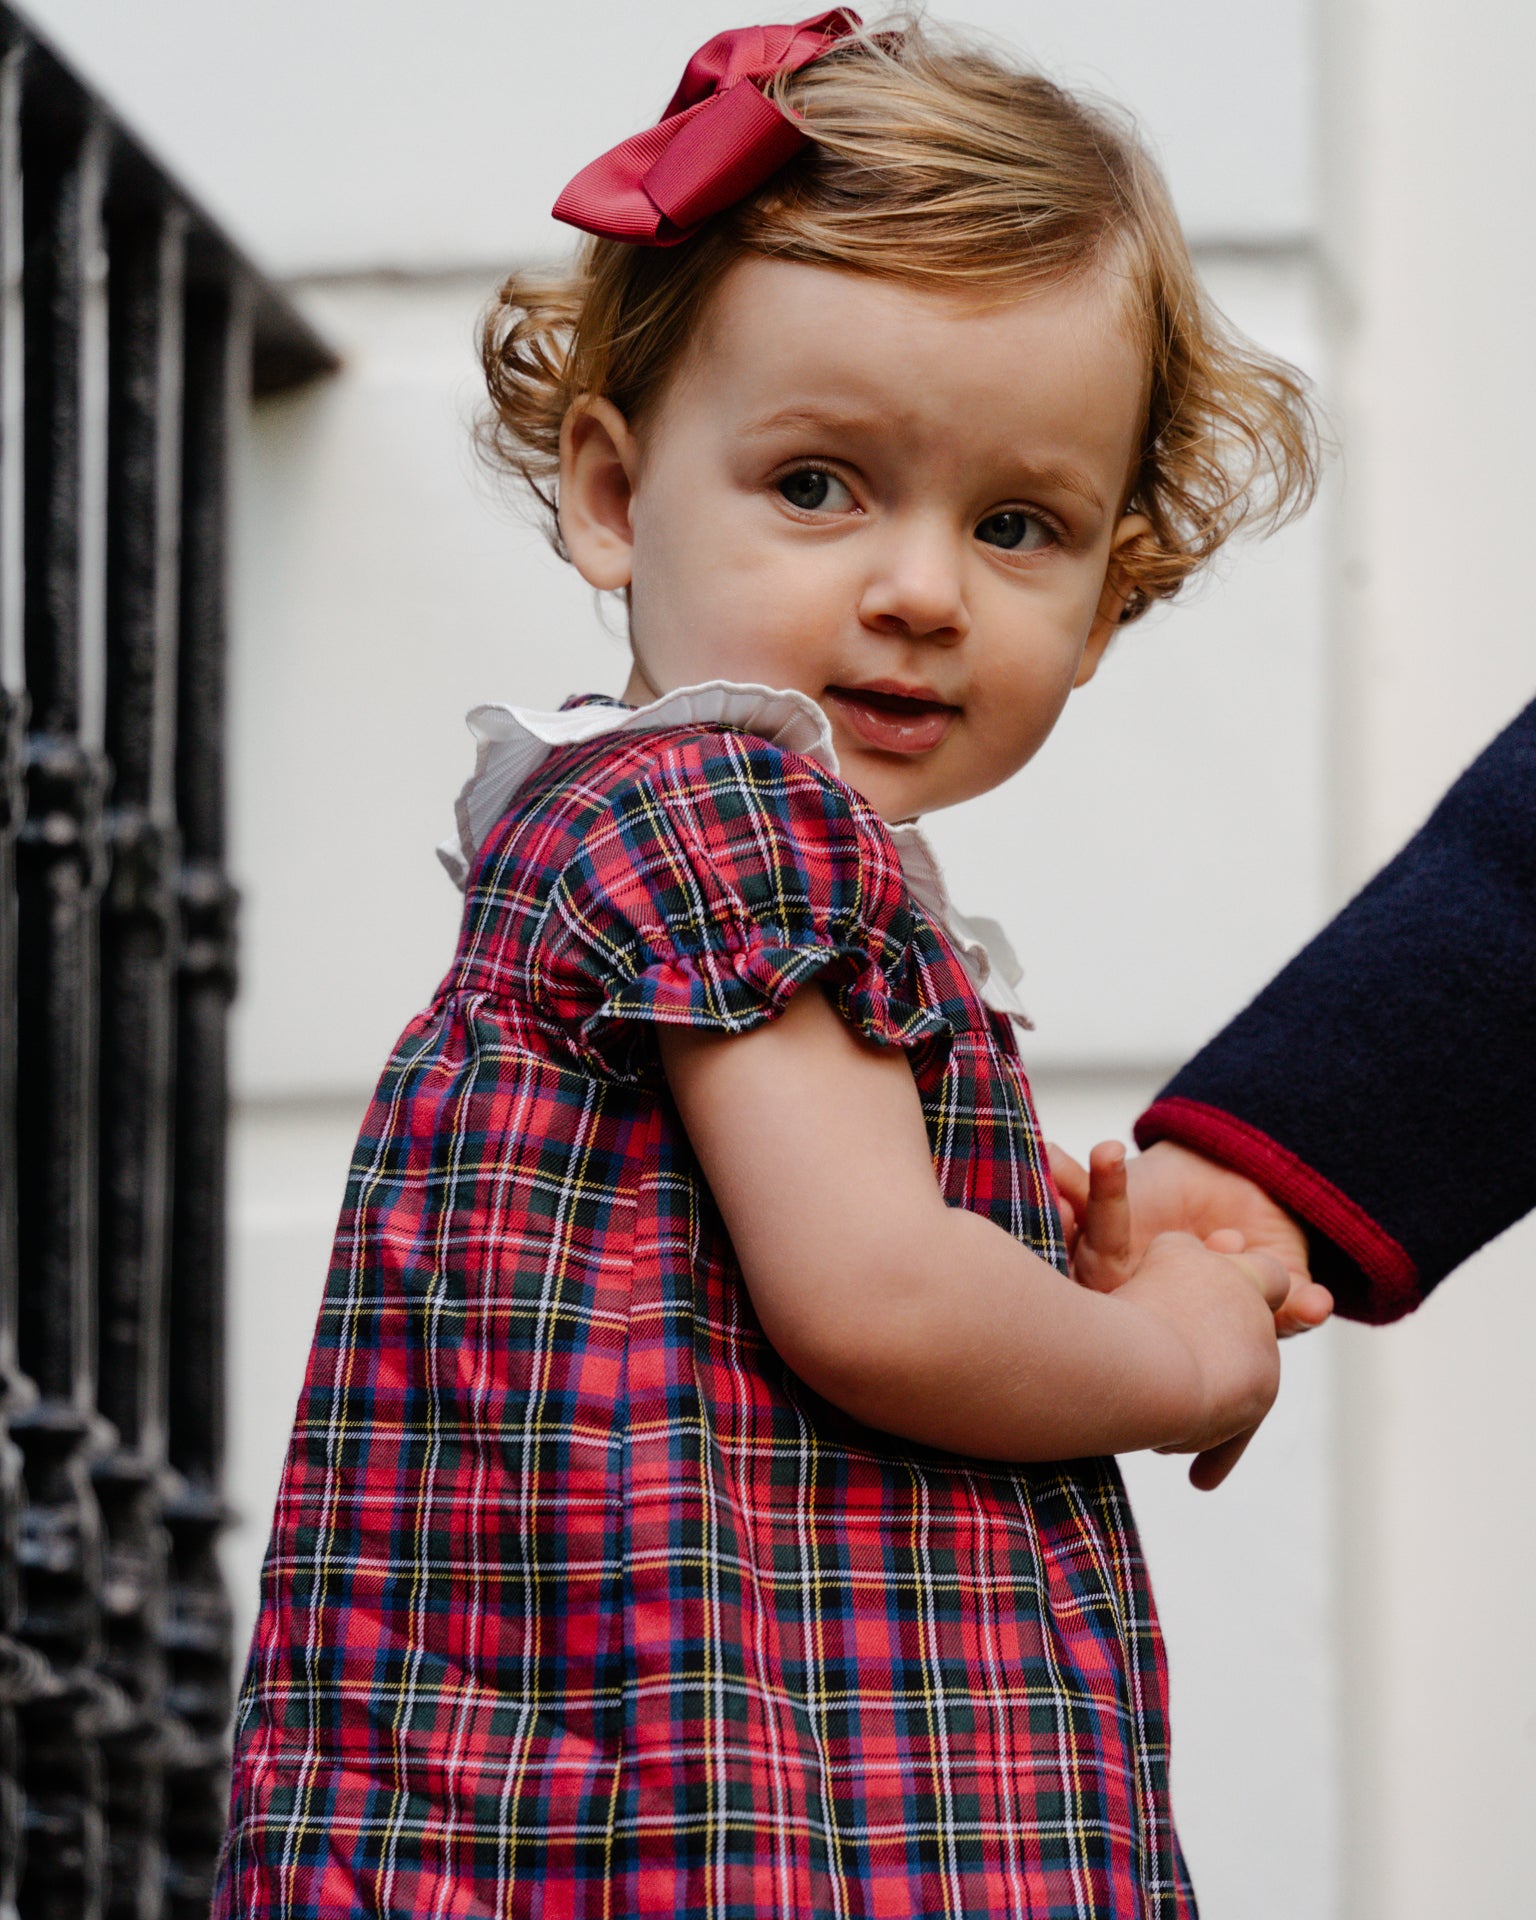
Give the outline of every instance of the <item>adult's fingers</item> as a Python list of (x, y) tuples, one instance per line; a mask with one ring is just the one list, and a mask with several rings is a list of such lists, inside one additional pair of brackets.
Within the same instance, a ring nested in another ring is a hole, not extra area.
[(1045, 1142), (1045, 1148), (1050, 1175), (1061, 1203), (1064, 1219), (1070, 1213), (1074, 1227), (1080, 1222), (1088, 1202), (1090, 1184), (1088, 1170), (1064, 1149), (1054, 1142)]

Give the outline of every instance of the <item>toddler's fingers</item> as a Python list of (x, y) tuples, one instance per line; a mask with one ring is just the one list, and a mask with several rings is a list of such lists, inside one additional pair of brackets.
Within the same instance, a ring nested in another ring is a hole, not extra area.
[(1089, 1191), (1082, 1219), (1078, 1257), (1088, 1284), (1103, 1289), (1117, 1287), (1133, 1270), (1131, 1216), (1127, 1190), (1125, 1146), (1116, 1140), (1096, 1144), (1091, 1150), (1088, 1169)]
[(1276, 1316), (1276, 1331), (1284, 1339), (1323, 1325), (1333, 1312), (1334, 1302), (1329, 1291), (1305, 1275), (1293, 1272), (1291, 1291)]
[(1213, 1490), (1222, 1483), (1240, 1458), (1257, 1430), (1253, 1428), (1235, 1436), (1197, 1455), (1191, 1464), (1188, 1477), (1192, 1485), (1203, 1492)]
[[(1333, 1310), (1332, 1296), (1305, 1273), (1292, 1269), (1289, 1273), (1289, 1291), (1275, 1314), (1276, 1333), (1279, 1338), (1291, 1337), (1321, 1325), (1329, 1318)], [(1208, 1250), (1229, 1255), (1244, 1254), (1247, 1244), (1244, 1237), (1237, 1229), (1219, 1229), (1206, 1236), (1204, 1243)]]
[(1121, 1264), (1129, 1260), (1131, 1245), (1131, 1220), (1127, 1189), (1126, 1153), (1123, 1143), (1114, 1140), (1097, 1143), (1089, 1153), (1089, 1190), (1083, 1228), (1100, 1254)]
[(1278, 1314), (1291, 1293), (1292, 1275), (1280, 1260), (1269, 1254), (1254, 1250), (1242, 1254), (1226, 1256), (1252, 1280), (1272, 1312)]

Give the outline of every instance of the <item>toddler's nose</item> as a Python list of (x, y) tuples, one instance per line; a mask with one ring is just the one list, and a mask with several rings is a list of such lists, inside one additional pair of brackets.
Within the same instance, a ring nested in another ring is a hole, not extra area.
[(860, 599), (860, 618), (874, 631), (916, 636), (952, 644), (964, 637), (970, 625), (965, 596), (962, 557), (947, 530), (893, 525), (867, 579)]

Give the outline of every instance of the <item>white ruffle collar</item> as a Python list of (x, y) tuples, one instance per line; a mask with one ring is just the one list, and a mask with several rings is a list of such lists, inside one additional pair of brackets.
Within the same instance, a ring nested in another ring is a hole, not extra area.
[[(477, 851), (522, 787), (556, 748), (611, 733), (641, 733), (690, 724), (722, 725), (749, 733), (815, 761), (835, 777), (840, 771), (827, 717), (815, 701), (797, 690), (713, 680), (676, 689), (643, 707), (630, 708), (598, 702), (558, 711), (543, 711), (496, 703), (477, 705), (466, 718), (477, 745), (475, 768), (455, 803), (456, 832), (438, 846), (439, 859), (462, 890)], [(1023, 971), (1006, 936), (994, 920), (963, 916), (952, 903), (935, 850), (915, 821), (889, 826), (909, 890), (930, 919), (947, 934), (984, 1003), (1028, 1028), (1031, 1024), (1014, 991)]]

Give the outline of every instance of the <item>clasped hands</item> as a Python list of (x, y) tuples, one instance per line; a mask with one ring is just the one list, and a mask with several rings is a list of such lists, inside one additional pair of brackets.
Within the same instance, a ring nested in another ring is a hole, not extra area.
[[(1171, 1142), (1160, 1142), (1128, 1160), (1121, 1142), (1104, 1142), (1092, 1148), (1087, 1168), (1054, 1144), (1047, 1149), (1065, 1226), (1073, 1279), (1099, 1292), (1113, 1292), (1159, 1255), (1159, 1241), (1170, 1235), (1194, 1235), (1208, 1250), (1230, 1259), (1235, 1275), (1256, 1286), (1273, 1312), (1276, 1336), (1283, 1338), (1320, 1326), (1334, 1309), (1331, 1295), (1309, 1277), (1306, 1238), (1298, 1222), (1259, 1187), (1235, 1172)], [(1238, 1461), (1256, 1427), (1197, 1453), (1189, 1472), (1192, 1483), (1205, 1491), (1220, 1484)]]

